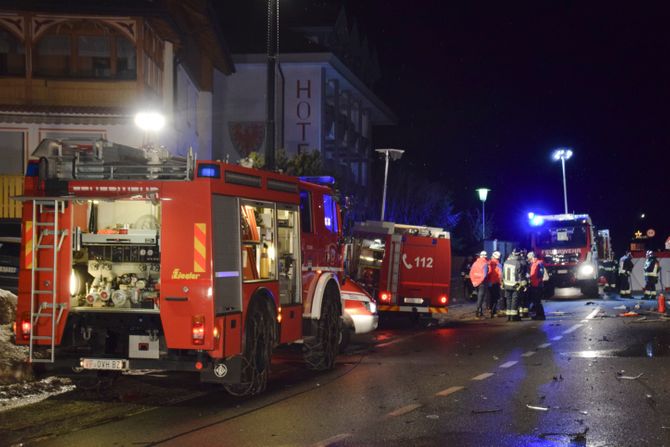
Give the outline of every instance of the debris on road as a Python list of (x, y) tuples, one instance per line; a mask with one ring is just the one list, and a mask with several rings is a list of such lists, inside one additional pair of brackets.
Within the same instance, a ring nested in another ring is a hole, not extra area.
[(618, 314), (618, 316), (623, 317), (629, 317), (638, 316), (639, 314), (635, 312), (631, 311), (629, 311), (627, 312)]
[(627, 307), (624, 305), (619, 305), (621, 306), (613, 307), (614, 310), (627, 310)]
[(622, 375), (623, 371), (617, 373), (617, 379), (626, 380), (636, 380), (642, 377), (644, 373), (641, 373), (636, 376), (628, 376)]
[(438, 419), (439, 419), (439, 415), (435, 414), (429, 414), (431, 415), (426, 415), (426, 418), (435, 420)]
[(500, 412), (503, 410), (500, 408), (495, 408), (493, 409), (488, 409), (472, 410), (472, 414), (483, 414)]
[(589, 301), (584, 304), (586, 305), (596, 305), (596, 303), (592, 301)]
[(538, 411), (547, 411), (550, 409), (547, 407), (535, 406), (528, 404), (526, 404), (526, 407), (533, 410)]

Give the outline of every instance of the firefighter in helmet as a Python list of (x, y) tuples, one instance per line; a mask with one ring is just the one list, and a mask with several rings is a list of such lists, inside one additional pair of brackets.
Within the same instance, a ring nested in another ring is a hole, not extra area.
[(523, 259), (522, 254), (519, 250), (514, 249), (503, 265), (503, 285), (506, 304), (506, 313), (508, 321), (520, 321), (519, 308), (519, 299), (522, 292), (527, 286), (526, 277), (526, 264)]
[(629, 298), (632, 296), (631, 285), (631, 274), (633, 269), (633, 265), (632, 256), (630, 250), (627, 250), (625, 254), (620, 258), (619, 263), (619, 295), (624, 298)]
[(656, 285), (658, 281), (660, 270), (660, 265), (652, 250), (650, 250), (646, 252), (646, 259), (643, 267), (645, 280), (644, 297), (646, 299), (656, 299)]
[(519, 253), (520, 261), (522, 265), (522, 271), (526, 280), (525, 286), (519, 289), (518, 304), (518, 314), (520, 318), (527, 318), (529, 315), (529, 309), (530, 301), (529, 303), (528, 276), (528, 267), (527, 254), (526, 250), (520, 250)]
[(543, 288), (544, 284), (544, 266), (542, 261), (536, 257), (535, 253), (531, 251), (527, 255), (529, 266), (529, 298), (530, 304), (529, 309), (532, 314), (532, 320), (544, 320), (546, 319), (542, 301), (544, 290)]
[(602, 263), (602, 267), (603, 275), (606, 281), (605, 286), (606, 291), (616, 291), (617, 263), (614, 257), (606, 259)]
[(488, 283), (487, 279), (489, 270), (489, 266), (487, 258), (487, 251), (481, 251), (478, 258), (472, 265), (469, 275), (473, 285), (477, 291), (476, 317), (483, 317), (483, 307), (486, 302), (486, 300), (488, 293)]
[(488, 296), (489, 300), (488, 307), (490, 311), (490, 318), (494, 318), (496, 315), (501, 293), (502, 275), (500, 264), (501, 253), (498, 251), (494, 251), (489, 262), (489, 270), (488, 277), (489, 291)]

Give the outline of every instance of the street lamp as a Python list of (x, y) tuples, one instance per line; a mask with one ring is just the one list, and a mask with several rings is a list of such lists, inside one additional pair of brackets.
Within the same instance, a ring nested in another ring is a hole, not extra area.
[(267, 88), (266, 119), (266, 132), (265, 165), (268, 170), (274, 170), (275, 166), (275, 86), (275, 76), (277, 57), (279, 50), (279, 0), (267, 0)]
[(135, 125), (144, 132), (143, 141), (142, 146), (146, 147), (152, 145), (151, 137), (152, 133), (156, 134), (165, 127), (166, 120), (164, 115), (159, 112), (151, 110), (137, 112), (134, 118)]
[(478, 194), (479, 198), (482, 203), (482, 241), (484, 241), (485, 237), (485, 202), (487, 198), (488, 192), (491, 190), (487, 188), (479, 188), (475, 190)]
[(562, 167), (563, 181), (564, 203), (564, 213), (568, 214), (567, 189), (566, 182), (565, 165), (565, 161), (571, 158), (573, 154), (572, 150), (568, 148), (559, 148), (554, 151), (552, 156), (555, 161), (561, 160)]
[(384, 182), (383, 197), (381, 213), (381, 221), (384, 221), (385, 212), (386, 194), (387, 186), (387, 182), (389, 163), (389, 159), (397, 160), (401, 158), (404, 150), (399, 149), (386, 148), (382, 149), (376, 149), (375, 151), (379, 153), (384, 155), (385, 159), (385, 169)]

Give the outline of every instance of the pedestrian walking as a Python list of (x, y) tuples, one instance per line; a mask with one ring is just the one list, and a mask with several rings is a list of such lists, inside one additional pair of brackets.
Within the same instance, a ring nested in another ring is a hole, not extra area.
[(501, 295), (502, 273), (500, 265), (500, 261), (501, 253), (498, 251), (494, 251), (489, 262), (489, 270), (488, 275), (489, 291), (488, 296), (489, 300), (488, 307), (490, 311), (490, 318), (494, 318), (496, 315)]
[(629, 298), (632, 296), (631, 283), (631, 275), (633, 268), (632, 255), (630, 251), (631, 250), (627, 250), (624, 255), (620, 258), (619, 263), (619, 268), (618, 272), (619, 276), (619, 295), (623, 298)]
[(532, 320), (545, 320), (546, 318), (542, 302), (544, 292), (543, 288), (544, 284), (544, 266), (542, 261), (536, 257), (534, 252), (530, 251), (527, 256), (529, 264), (529, 300), (530, 302), (529, 311), (532, 315)]
[(526, 264), (523, 260), (520, 250), (514, 249), (510, 255), (505, 261), (503, 265), (503, 285), (506, 304), (506, 315), (508, 321), (520, 321), (519, 308), (519, 300), (522, 290), (527, 287), (526, 274), (525, 268)]
[(488, 285), (487, 280), (489, 268), (486, 251), (481, 251), (478, 258), (473, 264), (469, 273), (470, 279), (477, 292), (476, 317), (483, 317), (483, 307), (486, 303), (488, 292)]
[(650, 250), (646, 252), (646, 260), (643, 268), (645, 281), (644, 295), (644, 299), (656, 299), (656, 284), (657, 284), (660, 271), (660, 265), (652, 250)]

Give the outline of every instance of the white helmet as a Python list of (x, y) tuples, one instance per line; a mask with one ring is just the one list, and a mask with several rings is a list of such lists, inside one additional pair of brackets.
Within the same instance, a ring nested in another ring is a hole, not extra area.
[(500, 259), (501, 255), (502, 254), (498, 251), (494, 251), (492, 254), (492, 258), (495, 259)]
[(480, 257), (485, 257), (487, 256), (487, 252), (485, 251), (481, 251), (479, 254)]
[(534, 259), (535, 257), (535, 253), (533, 251), (529, 251), (527, 255), (527, 258), (530, 259)]

